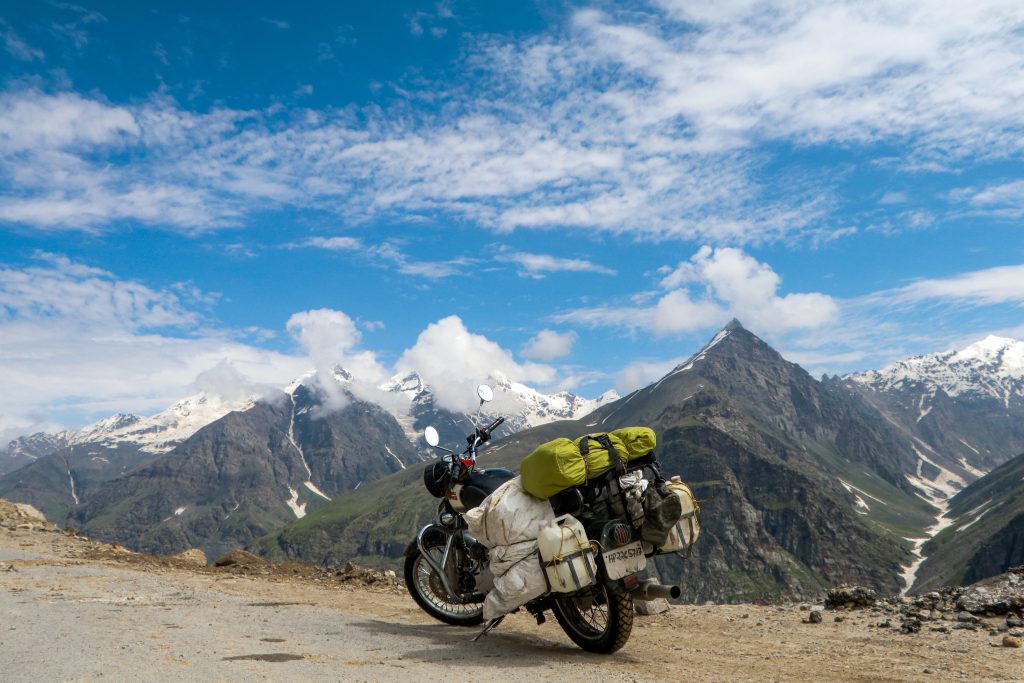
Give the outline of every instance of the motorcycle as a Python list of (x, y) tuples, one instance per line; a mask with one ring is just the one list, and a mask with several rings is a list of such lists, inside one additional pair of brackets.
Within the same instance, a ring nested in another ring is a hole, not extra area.
[[(643, 577), (647, 559), (658, 552), (641, 540), (635, 507), (632, 512), (623, 482), (639, 479), (640, 471), (646, 468), (660, 478), (657, 460), (652, 453), (550, 498), (555, 515), (571, 514), (582, 523), (589, 539), (597, 539), (597, 576), (593, 584), (571, 593), (550, 591), (522, 606), (542, 625), (546, 620), (545, 613), (551, 611), (561, 628), (577, 646), (589, 652), (610, 654), (624, 646), (632, 631), (635, 599), (678, 598), (681, 590)], [(481, 504), (487, 495), (516, 475), (504, 468), (476, 468), (479, 448), (490, 441), (492, 432), (505, 421), (501, 416), (486, 427), (477, 427), (467, 438), (467, 447), (460, 453), (440, 446), (439, 433), (431, 426), (424, 430), (425, 441), (444, 454), (424, 471), (424, 482), (430, 493), (441, 500), (435, 520), (421, 529), (405, 552), (404, 576), (409, 592), (420, 608), (439, 621), (456, 626), (478, 626), (484, 622), (482, 604), (493, 583), (488, 561), (488, 548), (470, 535), (463, 513)], [(480, 406), (494, 398), (490, 386), (479, 386)], [(502, 616), (488, 623), (473, 640), (477, 640), (501, 623)]]

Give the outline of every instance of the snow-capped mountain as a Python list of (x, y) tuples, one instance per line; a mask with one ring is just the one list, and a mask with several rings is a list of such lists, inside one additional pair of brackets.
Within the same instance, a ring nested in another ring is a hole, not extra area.
[(236, 410), (246, 410), (254, 404), (256, 396), (241, 400), (228, 400), (212, 394), (200, 393), (179, 401), (163, 411), (149, 417), (141, 417), (130, 414), (116, 414), (89, 425), (71, 434), (68, 440), (69, 445), (94, 444), (109, 447), (119, 444), (136, 444), (142, 452), (155, 454), (167, 452), (205, 426)]
[(0, 475), (15, 470), (51, 453), (67, 446), (73, 432), (64, 431), (54, 434), (40, 432), (30, 435), (22, 436), (9, 442), (5, 450), (0, 451)]
[(949, 396), (990, 397), (1000, 400), (1009, 409), (1011, 402), (1024, 400), (1024, 342), (1006, 337), (990, 336), (961, 350), (951, 350), (919, 356), (895, 362), (882, 369), (850, 374), (847, 379), (863, 384), (877, 391), (889, 391), (910, 388), (941, 390)]
[(559, 420), (579, 419), (601, 406), (618, 399), (618, 394), (611, 390), (594, 399), (587, 399), (567, 391), (545, 394), (524, 384), (512, 381), (501, 373), (493, 373), (486, 381), (494, 391), (494, 401), (484, 405), (479, 415), (454, 413), (438, 405), (435, 394), (417, 372), (397, 375), (379, 387), (384, 391), (404, 398), (408, 403), (388, 406), (414, 443), (420, 440), (420, 430), (429, 423), (440, 429), (443, 438), (447, 429), (451, 427), (450, 439), (459, 438), (473, 429), (472, 425), (491, 421), (500, 416), (506, 420), (496, 433), (500, 436), (506, 436), (528, 428)]

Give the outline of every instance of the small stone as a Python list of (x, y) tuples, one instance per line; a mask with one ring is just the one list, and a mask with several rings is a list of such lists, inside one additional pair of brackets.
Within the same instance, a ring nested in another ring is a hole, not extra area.
[(890, 628), (891, 626), (891, 621), (888, 619), (876, 623), (879, 628)]
[(835, 617), (834, 618), (834, 622), (839, 623), (844, 621), (846, 619), (842, 616), (837, 616)]
[(1002, 643), (1002, 647), (1015, 648), (1021, 648), (1024, 644), (1024, 640), (1018, 637), (1007, 634), (1003, 636)]
[(808, 622), (817, 624), (822, 622), (822, 615), (821, 611), (817, 610), (813, 610), (809, 613)]
[(922, 625), (920, 619), (911, 618), (903, 621), (900, 628), (901, 633), (909, 634), (920, 632)]
[(637, 614), (649, 616), (666, 612), (671, 608), (666, 598), (659, 598), (652, 600), (634, 600), (634, 610)]
[(989, 635), (992, 636), (998, 636), (1000, 632), (996, 629), (990, 629), (989, 631)]
[(1024, 626), (1024, 620), (1016, 616), (1011, 615), (1006, 617), (1006, 625), (1011, 628), (1019, 627)]
[(957, 621), (961, 622), (972, 623), (977, 623), (980, 619), (967, 611), (962, 611), (957, 614)]

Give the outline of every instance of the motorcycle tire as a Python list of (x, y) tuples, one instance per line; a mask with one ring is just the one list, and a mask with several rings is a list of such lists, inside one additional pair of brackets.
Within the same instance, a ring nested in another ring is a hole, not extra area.
[(632, 629), (634, 613), (633, 598), (629, 593), (618, 595), (610, 593), (601, 585), (596, 595), (588, 599), (569, 597), (559, 597), (554, 600), (553, 611), (560, 626), (574, 643), (585, 651), (600, 654), (611, 654), (622, 648), (628, 640)]
[[(418, 547), (413, 547), (406, 557), (404, 567), (404, 578), (409, 593), (420, 608), (437, 620), (451, 625), (469, 627), (483, 624), (483, 610), (482, 605), (455, 602), (447, 592), (433, 568), (425, 561)], [(443, 545), (426, 541), (427, 552), (437, 551), (437, 560), (439, 561)]]

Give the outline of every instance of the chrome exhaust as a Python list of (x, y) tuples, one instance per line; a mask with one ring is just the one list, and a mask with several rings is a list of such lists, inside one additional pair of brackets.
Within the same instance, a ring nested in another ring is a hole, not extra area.
[(644, 600), (652, 600), (660, 598), (671, 599), (676, 599), (680, 597), (681, 593), (679, 586), (668, 586), (657, 583), (654, 579), (643, 579), (637, 593), (640, 598)]

